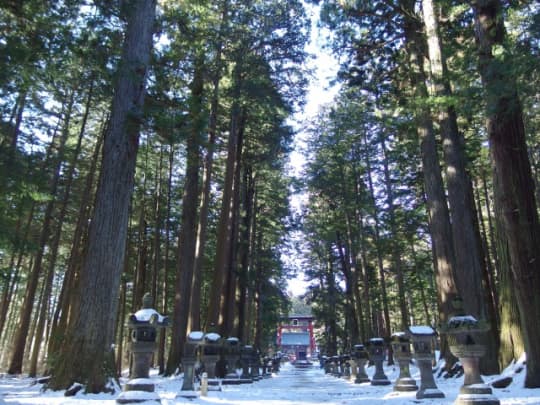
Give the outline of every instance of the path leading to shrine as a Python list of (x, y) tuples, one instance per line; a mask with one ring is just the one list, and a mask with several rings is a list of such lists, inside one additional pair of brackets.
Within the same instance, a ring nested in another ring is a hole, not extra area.
[[(445, 379), (436, 377), (438, 386), (447, 398), (417, 400), (414, 392), (404, 393), (393, 392), (393, 385), (381, 386), (372, 386), (368, 383), (357, 384), (325, 374), (323, 370), (315, 366), (308, 369), (295, 369), (291, 364), (285, 364), (278, 373), (269, 378), (250, 384), (235, 386), (224, 386), (222, 392), (209, 392), (207, 396), (188, 400), (177, 396), (182, 385), (181, 376), (167, 377), (160, 377), (154, 374), (158, 371), (153, 370), (152, 377), (156, 384), (156, 391), (161, 399), (161, 405), (411, 405), (415, 404), (428, 405), (449, 405), (454, 403), (463, 382), (462, 378)], [(29, 405), (118, 405), (115, 400), (119, 394), (90, 394), (86, 395), (81, 392), (74, 397), (64, 397), (63, 392), (42, 391), (43, 386), (31, 378), (0, 375), (0, 405), (8, 404)], [(524, 372), (514, 374), (514, 383), (506, 389), (493, 391), (503, 405), (540, 405), (540, 389), (523, 389)], [(392, 382), (399, 376), (399, 370), (393, 366), (385, 366), (385, 373)], [(419, 374), (415, 366), (411, 365), (411, 375), (419, 382)], [(371, 377), (374, 372), (374, 367), (366, 367), (366, 373)], [(141, 405), (156, 405), (156, 402), (146, 402)], [(495, 377), (486, 377), (486, 382)]]
[[(224, 386), (222, 392), (209, 392), (209, 397), (197, 399), (193, 402), (179, 402), (184, 405), (203, 404), (236, 405), (349, 405), (357, 404), (366, 405), (380, 405), (382, 401), (386, 404), (397, 405), (418, 403), (427, 404), (452, 404), (457, 394), (455, 387), (450, 388), (453, 393), (450, 398), (436, 401), (425, 400), (421, 401), (416, 400), (415, 393), (403, 393), (393, 392), (393, 385), (381, 386), (373, 386), (368, 383), (362, 384), (355, 384), (342, 378), (337, 378), (326, 374), (317, 365), (304, 369), (298, 369), (289, 364), (285, 364), (278, 373), (270, 377), (251, 384), (235, 386)], [(394, 381), (400, 373), (397, 367), (387, 367), (386, 372), (390, 380)], [(367, 371), (370, 376), (374, 371), (371, 366)]]

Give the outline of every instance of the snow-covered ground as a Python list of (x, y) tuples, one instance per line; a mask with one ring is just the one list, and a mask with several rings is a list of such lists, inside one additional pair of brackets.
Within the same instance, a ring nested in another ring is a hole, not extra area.
[[(441, 378), (436, 379), (438, 387), (446, 396), (442, 399), (429, 399), (417, 400), (414, 392), (394, 392), (393, 385), (381, 386), (372, 386), (368, 383), (357, 384), (325, 374), (317, 365), (307, 369), (297, 369), (286, 363), (276, 375), (251, 384), (222, 386), (222, 391), (209, 391), (208, 395), (190, 400), (177, 396), (182, 384), (181, 377), (162, 378), (157, 376), (151, 376), (156, 385), (156, 391), (164, 405), (286, 405), (304, 404), (315, 405), (377, 405), (383, 402), (390, 405), (415, 404), (452, 404), (456, 399), (463, 381), (463, 377), (447, 379)], [(0, 396), (6, 404), (67, 405), (114, 405), (119, 394), (86, 395), (81, 392), (74, 397), (64, 397), (62, 392), (42, 392), (42, 386), (30, 378), (18, 378), (3, 376), (0, 380)], [(513, 381), (509, 387), (502, 389), (493, 389), (493, 393), (500, 401), (502, 405), (540, 405), (540, 389), (523, 389), (524, 370), (516, 374), (515, 370), (520, 368), (519, 364), (508, 367), (502, 375), (512, 375)], [(392, 382), (399, 376), (398, 366), (385, 367), (385, 373)], [(410, 372), (419, 385), (419, 372), (413, 365)], [(374, 367), (367, 367), (367, 374), (371, 377), (374, 372)], [(492, 376), (483, 378), (487, 384), (497, 377)], [(148, 405), (155, 402), (144, 402)]]

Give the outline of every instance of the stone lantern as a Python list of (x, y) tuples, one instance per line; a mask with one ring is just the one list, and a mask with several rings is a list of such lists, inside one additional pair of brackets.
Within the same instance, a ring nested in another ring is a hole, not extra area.
[(216, 364), (219, 358), (221, 347), (220, 341), (221, 337), (219, 334), (211, 332), (212, 333), (206, 333), (203, 338), (202, 351), (202, 360), (209, 379), (213, 379), (216, 378)]
[(278, 373), (280, 370), (281, 356), (282, 356), (281, 352), (278, 352), (277, 354), (273, 356), (272, 361), (272, 372), (274, 373)]
[(240, 359), (242, 366), (242, 370), (241, 379), (245, 382), (253, 382), (253, 380), (250, 371), (250, 367), (252, 364), (252, 359), (253, 355), (252, 352), (254, 351), (253, 347), (249, 345), (246, 345), (241, 348), (240, 355)]
[(414, 356), (421, 375), (420, 388), (416, 394), (416, 399), (433, 398), (444, 398), (445, 396), (443, 392), (439, 390), (435, 382), (432, 371), (432, 362), (433, 358), (432, 341), (436, 334), (434, 330), (428, 326), (409, 326), (408, 336), (410, 336), (412, 340), (414, 351)]
[(253, 348), (251, 353), (252, 355), (250, 360), (250, 364), (251, 376), (253, 380), (254, 381), (258, 381), (262, 379), (262, 377), (260, 373), (261, 361), (261, 354), (259, 349)]
[(340, 376), (339, 365), (339, 357), (336, 355), (335, 355), (330, 358), (331, 365), (330, 368), (331, 371), (330, 372), (332, 376), (338, 377)]
[(331, 371), (331, 360), (325, 355), (324, 355), (320, 358), (322, 359), (323, 367), (325, 374), (329, 374)]
[(353, 356), (356, 363), (357, 372), (356, 370), (356, 377), (354, 382), (358, 384), (367, 382), (371, 382), (365, 370), (365, 366), (368, 361), (368, 354), (363, 344), (358, 344), (354, 346)]
[(224, 355), (226, 364), (226, 368), (227, 372), (225, 378), (222, 382), (223, 385), (234, 385), (242, 383), (236, 370), (241, 368), (240, 359), (240, 340), (236, 337), (230, 337), (225, 340), (224, 345)]
[(168, 318), (159, 314), (156, 310), (151, 308), (152, 304), (152, 298), (148, 293), (143, 296), (143, 308), (130, 316), (128, 322), (128, 327), (130, 330), (130, 350), (132, 354), (132, 366), (130, 372), (130, 379), (124, 387), (123, 391), (116, 401), (121, 404), (136, 403), (147, 401), (161, 402), (159, 397), (155, 391), (154, 383), (149, 378), (149, 373), (154, 353), (157, 347), (156, 341), (158, 329), (167, 327), (169, 322)]
[(486, 354), (486, 346), (478, 342), (480, 334), (489, 331), (489, 326), (485, 322), (479, 321), (472, 316), (457, 316), (450, 318), (447, 325), (443, 328), (443, 333), (448, 335), (450, 351), (460, 360), (464, 370), (464, 384), (460, 389), (460, 393), (454, 403), (456, 405), (499, 405), (500, 401), (492, 395), (492, 389), (484, 383), (480, 374), (479, 367), (479, 360)]
[(181, 391), (182, 392), (176, 396), (187, 398), (193, 398), (197, 396), (194, 386), (195, 366), (198, 360), (198, 349), (203, 343), (204, 332), (198, 331), (193, 331), (188, 334), (184, 347), (184, 351), (182, 359), (182, 364), (184, 376)]
[(383, 363), (385, 356), (385, 349), (384, 340), (381, 338), (371, 338), (368, 342), (368, 347), (369, 359), (372, 360), (375, 366), (375, 373), (371, 380), (371, 385), (387, 385), (392, 384), (386, 375), (385, 375), (383, 367)]
[(394, 385), (394, 391), (417, 391), (418, 387), (415, 380), (410, 376), (409, 364), (412, 358), (410, 339), (406, 336), (404, 332), (397, 332), (392, 335), (391, 344), (395, 358), (399, 365), (400, 371), (399, 376)]
[(341, 377), (348, 380), (351, 376), (351, 371), (350, 356), (346, 354), (344, 354), (340, 356), (340, 361)]

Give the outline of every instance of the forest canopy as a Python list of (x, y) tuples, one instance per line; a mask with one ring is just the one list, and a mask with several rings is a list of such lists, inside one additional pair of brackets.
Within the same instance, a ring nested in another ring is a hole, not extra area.
[[(385, 337), (418, 324), (439, 328), (460, 311), (486, 322), (491, 327), (481, 338), (491, 354), (481, 361), (482, 373), (492, 374), (527, 352), (527, 387), (540, 387), (540, 230), (538, 200), (540, 196), (539, 7), (534, 1), (478, 0), (458, 3), (446, 0), (341, 1), (259, 0), (201, 0), (47, 1), (1, 2), (0, 9), (0, 306), (1, 368), (11, 374), (50, 375), (49, 387), (60, 390), (82, 381), (89, 393), (115, 389), (109, 382), (129, 366), (127, 318), (141, 307), (145, 292), (152, 297), (152, 307), (171, 318), (172, 328), (160, 335), (155, 364), (164, 375), (180, 372), (186, 335), (193, 330), (213, 331), (265, 351), (276, 349), (276, 325), (284, 314), (309, 311), (315, 317), (319, 349), (332, 356), (372, 337)], [(291, 117), (302, 113), (311, 76), (308, 49), (312, 29), (326, 33), (324, 46), (340, 63), (329, 83), (340, 83), (336, 98), (299, 126), (291, 125)], [(299, 270), (289, 263), (298, 263), (310, 285), (302, 299), (287, 295), (287, 282)], [(306, 164), (295, 177), (289, 158), (299, 131), (304, 131)], [(440, 352), (450, 366), (455, 361), (442, 334)], [(297, 212), (291, 205), (291, 195), (301, 193), (305, 202)]]

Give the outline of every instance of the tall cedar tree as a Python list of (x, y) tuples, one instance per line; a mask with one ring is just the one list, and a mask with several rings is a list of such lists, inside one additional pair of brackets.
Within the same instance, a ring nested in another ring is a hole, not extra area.
[[(456, 262), (456, 269), (467, 269), (467, 271), (455, 271), (456, 281), (462, 294), (465, 312), (479, 319), (488, 319), (492, 329), (482, 337), (483, 343), (487, 345), (490, 353), (498, 352), (497, 332), (499, 328), (495, 319), (495, 308), (489, 299), (493, 287), (487, 281), (485, 290), (482, 283), (483, 275), (486, 270), (480, 238), (479, 228), (476, 216), (472, 185), (467, 169), (463, 135), (458, 131), (457, 114), (453, 104), (434, 108), (439, 123), (443, 147), (443, 152), (446, 165), (445, 176), (447, 185)], [(446, 61), (442, 51), (438, 28), (438, 17), (432, 0), (422, 0), (422, 6), (431, 70), (433, 95), (441, 99), (451, 96), (451, 89), (447, 73)], [(497, 374), (499, 370), (496, 356), (485, 356), (481, 361), (483, 374)], [(490, 277), (485, 277), (486, 282)]]
[(522, 108), (512, 70), (511, 53), (505, 41), (504, 14), (500, 0), (479, 0), (471, 2), (474, 9), (480, 73), (484, 87), (487, 116), (487, 127), (491, 155), (494, 165), (494, 175), (497, 186), (495, 196), (501, 208), (504, 230), (508, 238), (509, 250), (518, 305), (520, 309), (522, 326), (527, 357), (525, 386), (529, 388), (540, 387), (540, 323), (540, 265), (540, 226), (534, 184), (527, 149)]
[(126, 3), (127, 24), (121, 60), (119, 65), (110, 121), (104, 144), (102, 170), (96, 196), (94, 216), (90, 227), (87, 251), (82, 268), (80, 291), (71, 292), (81, 294), (81, 304), (68, 328), (66, 342), (53, 355), (52, 374), (49, 387), (55, 389), (66, 389), (75, 382), (86, 384), (86, 391), (96, 393), (110, 390), (109, 381), (114, 374), (114, 358), (112, 349), (118, 302), (118, 294), (125, 253), (129, 205), (132, 191), (145, 92), (145, 82), (149, 66), (156, 7), (156, 0), (131, 0)]

